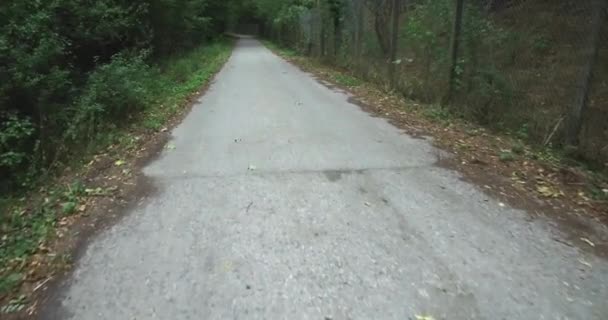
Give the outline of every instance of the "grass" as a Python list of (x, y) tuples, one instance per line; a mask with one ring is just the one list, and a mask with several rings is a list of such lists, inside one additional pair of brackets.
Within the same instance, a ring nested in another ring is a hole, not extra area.
[[(102, 194), (109, 190), (89, 189), (78, 181), (66, 186), (53, 184), (52, 180), (29, 187), (38, 191), (31, 191), (28, 195), (19, 197), (14, 195), (0, 199), (0, 301), (16, 293), (22, 282), (27, 279), (28, 266), (33, 262), (36, 255), (50, 252), (47, 246), (55, 235), (56, 228), (61, 224), (61, 220), (82, 211), (82, 203), (87, 197)], [(103, 151), (108, 145), (112, 145), (113, 152), (119, 153), (124, 150), (136, 147), (139, 142), (133, 136), (133, 132), (148, 130), (158, 131), (166, 125), (167, 121), (181, 111), (191, 95), (198, 92), (222, 66), (229, 56), (232, 48), (232, 43), (226, 40), (200, 46), (182, 55), (163, 61), (156, 78), (151, 81), (156, 86), (153, 103), (139, 114), (130, 119), (127, 126), (110, 129), (101, 135), (100, 140), (92, 149), (73, 160), (73, 167), (81, 167), (90, 160), (93, 155)], [(0, 309), (0, 313), (20, 311), (15, 305), (23, 305), (23, 298), (9, 300), (7, 305)], [(39, 199), (35, 204), (30, 203), (30, 199)]]
[(227, 59), (231, 51), (231, 44), (226, 40), (199, 47), (180, 56), (174, 57), (161, 65), (161, 73), (162, 77), (158, 82), (160, 86), (160, 98), (149, 108), (143, 112), (142, 116), (138, 121), (134, 123), (134, 126), (143, 129), (157, 131), (163, 128), (167, 120), (178, 112), (186, 99), (198, 90), (211, 79), (211, 78), (221, 67)]
[(266, 40), (262, 40), (263, 44), (268, 48), (272, 50), (280, 53), (280, 55), (288, 57), (293, 57), (300, 56), (300, 54), (295, 50), (294, 49), (282, 46), (272, 41)]
[[(344, 73), (340, 72), (335, 72), (330, 75), (333, 82), (341, 86), (348, 87), (356, 87), (360, 86), (364, 84), (363, 80), (351, 74)], [(281, 56), (290, 58), (303, 57), (303, 55), (296, 50), (280, 45), (268, 40), (262, 40), (263, 44), (268, 48), (273, 51), (278, 52)]]
[(339, 85), (349, 87), (355, 87), (359, 86), (363, 84), (363, 81), (353, 76), (346, 74), (340, 74), (342, 73), (333, 75), (332, 79)]
[(449, 125), (451, 120), (456, 117), (449, 109), (437, 104), (430, 105), (426, 105), (422, 110), (422, 115), (426, 118), (430, 120), (435, 122), (440, 123), (445, 126)]

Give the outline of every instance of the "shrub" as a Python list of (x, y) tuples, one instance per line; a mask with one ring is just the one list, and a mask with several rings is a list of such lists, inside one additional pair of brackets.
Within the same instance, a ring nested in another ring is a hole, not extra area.
[[(11, 176), (16, 170), (21, 168), (26, 162), (28, 155), (28, 145), (31, 140), (31, 137), (34, 131), (34, 127), (28, 118), (19, 117), (15, 114), (0, 114), (0, 179), (4, 179)], [(7, 183), (4, 187), (10, 187)]]
[(114, 56), (110, 62), (95, 69), (88, 78), (81, 95), (76, 101), (71, 109), (72, 117), (66, 136), (70, 140), (86, 139), (90, 140), (96, 137), (98, 131), (105, 126), (119, 124), (135, 112), (140, 111), (150, 104), (153, 100), (154, 82), (156, 70), (149, 66), (145, 61), (145, 53), (135, 54), (121, 53)]
[[(0, 189), (15, 190), (17, 177), (32, 176), (69, 156), (75, 142), (90, 141), (106, 128), (121, 124), (136, 112), (148, 106), (167, 77), (152, 77), (157, 71), (147, 63), (166, 61), (169, 56), (191, 49), (205, 40), (221, 33), (229, 1), (211, 0), (159, 0), (125, 1), (108, 0), (88, 1), (65, 0), (35, 1), (0, 0), (0, 122)], [(146, 49), (154, 54), (132, 54)]]

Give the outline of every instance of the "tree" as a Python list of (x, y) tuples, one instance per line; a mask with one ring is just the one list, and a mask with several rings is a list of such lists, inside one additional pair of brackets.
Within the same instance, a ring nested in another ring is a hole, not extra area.
[[(228, 16), (229, 4), (241, 2), (237, 0), (146, 0), (138, 1), (104, 0), (91, 1), (69, 0), (37, 1), (3, 0), (0, 4), (0, 179), (5, 180), (35, 163), (43, 168), (58, 155), (58, 146), (64, 145), (66, 133), (70, 127), (74, 127), (75, 115), (82, 108), (93, 109), (97, 106), (84, 104), (81, 96), (92, 89), (85, 86), (94, 83), (101, 97), (112, 87), (104, 85), (103, 80), (112, 77), (99, 77), (95, 82), (90, 79), (96, 74), (113, 72), (142, 71), (149, 63), (169, 55), (186, 50), (223, 31)], [(103, 67), (114, 62), (114, 69)]]
[(327, 4), (329, 9), (331, 20), (333, 25), (334, 37), (334, 51), (333, 53), (336, 57), (341, 46), (342, 40), (342, 23), (344, 11), (344, 0), (327, 0)]
[(566, 143), (570, 145), (577, 145), (580, 132), (583, 124), (583, 120), (588, 107), (588, 102), (592, 84), (594, 67), (597, 61), (601, 42), (601, 30), (606, 18), (606, 10), (608, 6), (608, 0), (593, 0), (593, 14), (591, 24), (591, 31), (587, 40), (586, 49), (586, 60), (578, 87), (579, 89), (576, 95), (575, 101), (569, 115), (566, 137)]
[(391, 40), (390, 35), (390, 27), (389, 22), (391, 18), (392, 9), (392, 0), (365, 0), (365, 4), (367, 8), (372, 14), (374, 18), (374, 28), (378, 41), (379, 45), (384, 56), (388, 57), (390, 53)]

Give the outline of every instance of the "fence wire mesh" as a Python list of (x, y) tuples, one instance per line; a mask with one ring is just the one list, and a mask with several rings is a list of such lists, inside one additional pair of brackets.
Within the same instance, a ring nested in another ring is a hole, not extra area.
[(319, 0), (313, 8), (302, 13), (296, 23), (275, 28), (273, 35), (280, 41), (327, 62), (343, 67), (368, 80), (389, 85), (407, 97), (425, 102), (450, 105), (455, 111), (482, 123), (510, 131), (524, 138), (543, 144), (579, 143), (578, 149), (587, 159), (608, 162), (608, 28), (606, 21), (607, 0)]

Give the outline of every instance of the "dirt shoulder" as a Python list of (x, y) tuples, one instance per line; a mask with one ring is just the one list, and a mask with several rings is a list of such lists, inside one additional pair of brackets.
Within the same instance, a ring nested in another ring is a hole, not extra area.
[[(530, 214), (530, 219), (547, 218), (568, 240), (566, 244), (608, 259), (608, 238), (607, 234), (608, 218), (608, 182), (605, 177), (574, 165), (568, 165), (546, 152), (525, 144), (515, 137), (495, 132), (453, 116), (446, 110), (436, 106), (425, 105), (410, 101), (393, 92), (388, 92), (379, 86), (365, 81), (354, 76), (346, 70), (328, 66), (312, 59), (268, 45), (274, 52), (303, 70), (312, 74), (322, 83), (331, 88), (339, 88), (351, 94), (351, 102), (373, 115), (384, 118), (411, 136), (430, 139), (435, 146), (448, 152), (450, 156), (439, 160), (438, 165), (461, 172), (462, 179), (475, 184), (486, 193), (513, 207), (524, 210)], [(555, 241), (564, 242), (556, 236)], [(605, 193), (599, 196), (593, 192)]]

